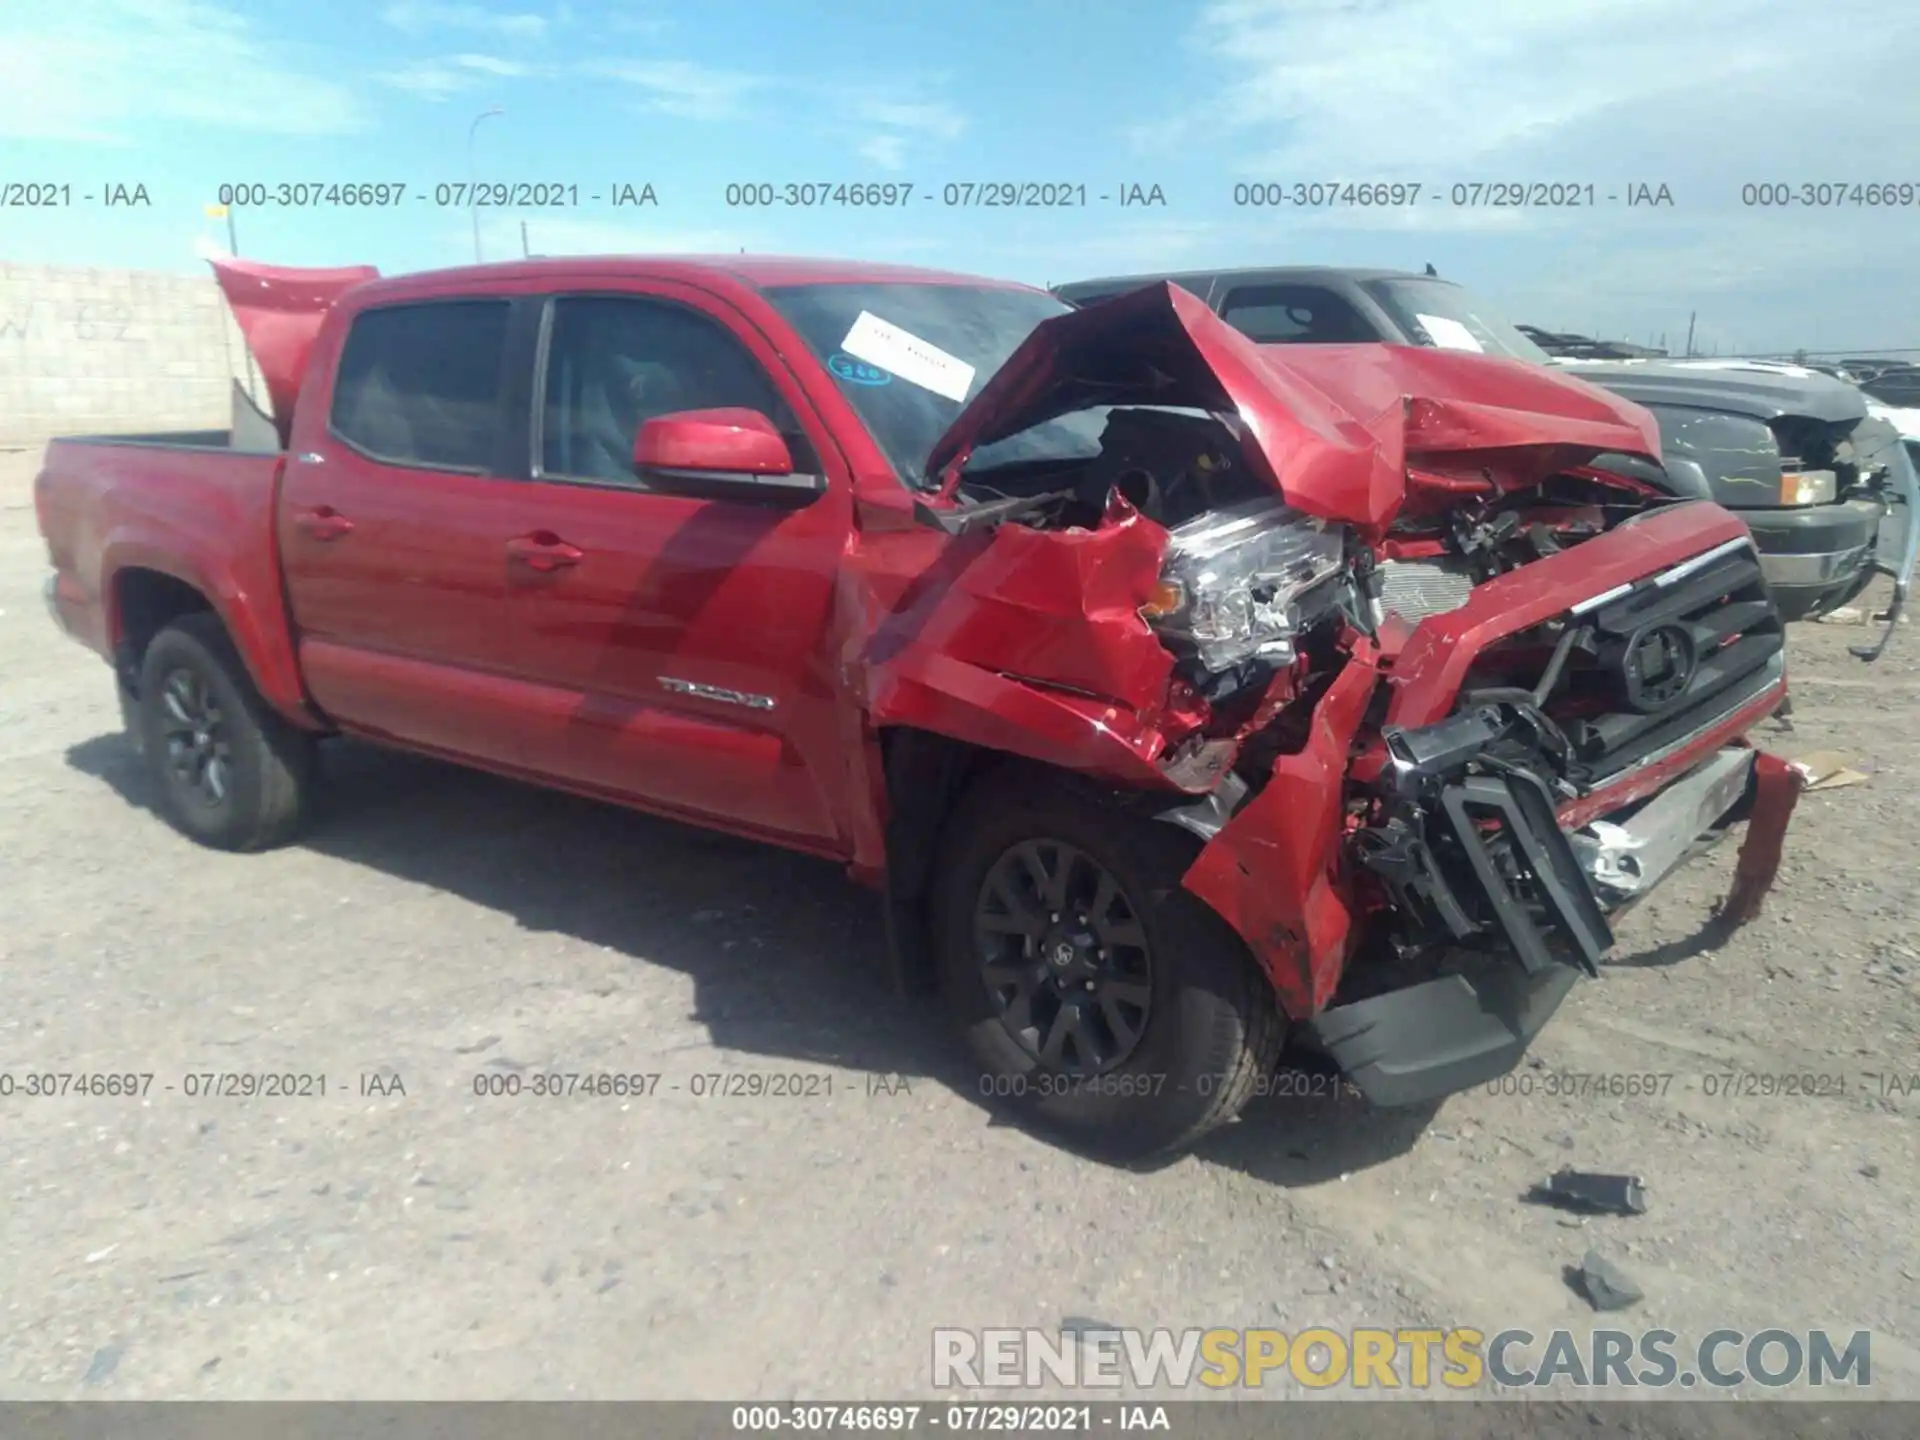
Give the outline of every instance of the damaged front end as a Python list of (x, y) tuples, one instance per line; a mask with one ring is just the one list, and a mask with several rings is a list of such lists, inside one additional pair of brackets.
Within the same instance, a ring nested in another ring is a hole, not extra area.
[[(938, 491), (917, 503), (920, 521), (949, 535), (948, 573), (879, 633), (869, 674), (872, 717), (1027, 756), (1107, 782), (1119, 806), (1189, 830), (1204, 842), (1181, 883), (1237, 931), (1280, 1002), (1376, 1104), (1432, 1099), (1507, 1071), (1581, 976), (1596, 976), (1619, 915), (1704, 844), (1750, 821), (1724, 926), (1750, 919), (1772, 878), (1799, 781), (1785, 764), (1746, 746), (1744, 733), (1785, 701), (1782, 630), (1744, 526), (1727, 511), (1590, 468), (1600, 453), (1659, 454), (1658, 432), (1639, 407), (1563, 375), (1489, 358), (1382, 346), (1261, 348), (1177, 289), (1164, 284), (1045, 323), (962, 412), (928, 463)], [(1107, 412), (1097, 459), (970, 471), (974, 448), (1091, 406)]]
[[(1338, 814), (1305, 812), (1303, 793), (1262, 794), (1203, 853), (1188, 884), (1214, 903), (1231, 905), (1249, 942), (1263, 919), (1292, 946), (1310, 987), (1292, 1011), (1374, 1104), (1426, 1102), (1508, 1071), (1581, 976), (1595, 977), (1614, 940), (1613, 921), (1696, 854), (1747, 822), (1733, 889), (1707, 926), (1722, 933), (1752, 918), (1773, 879), (1801, 777), (1783, 761), (1748, 747), (1744, 734), (1785, 700), (1782, 633), (1752, 546), (1725, 512), (1687, 505), (1663, 509), (1475, 586), (1465, 604), (1423, 618), (1375, 668), (1386, 671), (1375, 729), (1353, 698), (1328, 710), (1318, 751), (1279, 760), (1274, 783), (1300, 785), (1349, 756)], [(1321, 888), (1316, 909), (1262, 890), (1251, 878), (1285, 856), (1300, 877), (1303, 849)]]

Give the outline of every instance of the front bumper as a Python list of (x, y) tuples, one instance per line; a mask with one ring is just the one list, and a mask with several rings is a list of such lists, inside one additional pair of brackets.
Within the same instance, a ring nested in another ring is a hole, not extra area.
[[(1580, 979), (1613, 941), (1609, 919), (1630, 908), (1688, 860), (1744, 820), (1748, 825), (1733, 888), (1713, 922), (1732, 926), (1750, 917), (1773, 877), (1800, 782), (1799, 774), (1777, 758), (1740, 746), (1727, 746), (1649, 799), (1584, 826), (1569, 837), (1535, 828), (1523, 846), (1539, 855), (1556, 852), (1561, 866), (1570, 859), (1577, 878), (1533, 887), (1541, 903), (1534, 914), (1518, 903), (1502, 878), (1481, 870), (1514, 953), (1464, 955), (1450, 972), (1415, 985), (1327, 1009), (1307, 1022), (1308, 1032), (1372, 1104), (1389, 1107), (1425, 1104), (1511, 1071)], [(1508, 816), (1527, 828), (1524, 806)], [(1439, 910), (1461, 901), (1443, 896)]]
[(1314, 1039), (1372, 1105), (1387, 1108), (1425, 1104), (1509, 1073), (1579, 980), (1575, 970), (1563, 966), (1533, 977), (1496, 960), (1482, 963), (1471, 972), (1456, 973), (1322, 1012), (1307, 1025)]
[(1784, 622), (1793, 622), (1824, 613), (1856, 597), (1873, 576), (1877, 534), (1888, 510), (1879, 500), (1861, 499), (1814, 506), (1736, 511), (1748, 526), (1761, 557), (1762, 569)]
[[(1382, 1104), (1417, 1103), (1510, 1068), (1581, 972), (1592, 974), (1613, 940), (1608, 918), (1624, 900), (1598, 880), (1628, 875), (1623, 837), (1593, 830), (1586, 838), (1611, 844), (1611, 869), (1598, 869), (1597, 848), (1573, 840), (1599, 821), (1624, 829), (1665, 793), (1685, 785), (1785, 701), (1784, 636), (1745, 522), (1722, 507), (1698, 501), (1657, 509), (1610, 532), (1476, 585), (1465, 604), (1425, 617), (1405, 636), (1349, 638), (1347, 661), (1313, 706), (1303, 742), (1276, 758), (1266, 784), (1233, 810), (1185, 874), (1182, 884), (1232, 926), (1270, 981), (1280, 1004)], [(1728, 925), (1752, 916), (1771, 879), (1799, 780), (1782, 760), (1754, 755), (1750, 821), (1737, 889), (1721, 912)], [(1715, 801), (1704, 781), (1692, 814), (1670, 822), (1688, 830)], [(1739, 817), (1712, 816), (1722, 831)]]

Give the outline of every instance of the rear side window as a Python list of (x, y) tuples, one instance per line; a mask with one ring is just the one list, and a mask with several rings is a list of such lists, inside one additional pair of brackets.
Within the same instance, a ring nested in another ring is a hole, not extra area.
[(510, 307), (507, 301), (457, 301), (393, 307), (364, 311), (352, 322), (336, 378), (330, 425), (338, 436), (372, 458), (394, 464), (482, 472), (494, 467), (503, 416), (501, 393), (503, 359)]
[(1220, 311), (1227, 323), (1257, 343), (1367, 343), (1380, 338), (1352, 305), (1332, 292), (1318, 287), (1285, 285), (1245, 287), (1231, 291)]

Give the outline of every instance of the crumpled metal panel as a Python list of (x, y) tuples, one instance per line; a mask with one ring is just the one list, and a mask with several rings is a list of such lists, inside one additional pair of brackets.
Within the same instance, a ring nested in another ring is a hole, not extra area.
[(1804, 786), (1804, 776), (1790, 762), (1766, 752), (1755, 752), (1755, 790), (1747, 831), (1737, 857), (1733, 882), (1716, 918), (1727, 929), (1736, 928), (1756, 918), (1777, 876), (1788, 826)]
[(1659, 433), (1651, 414), (1632, 402), (1558, 371), (1496, 357), (1405, 346), (1260, 346), (1231, 328), (1194, 295), (1168, 282), (1042, 322), (963, 409), (929, 454), (925, 473), (941, 476), (949, 496), (971, 451), (1054, 417), (1097, 405), (1141, 404), (1192, 407), (1235, 416), (1244, 429), (1248, 463), (1290, 504), (1306, 513), (1376, 531), (1391, 522), (1407, 498), (1407, 467), (1419, 461), (1472, 472), (1491, 470), (1502, 487), (1523, 486), (1609, 451), (1659, 457)]
[(954, 541), (940, 561), (944, 583), (923, 585), (916, 600), (883, 621), (865, 650), (868, 705), (875, 726), (909, 725), (1129, 784), (1165, 788), (1175, 784), (1156, 762), (1174, 727), (1191, 729), (1191, 720), (1169, 711), (1173, 658), (1138, 614), (1158, 576), (1167, 543), (1166, 531), (1119, 501), (1098, 529), (1039, 530), (1012, 524)]
[(1187, 870), (1182, 885), (1218, 912), (1244, 938), (1273, 985), (1284, 1011), (1295, 1019), (1314, 1014), (1331, 999), (1357, 936), (1354, 897), (1340, 872), (1345, 833), (1344, 782), (1351, 751), (1380, 677), (1371, 643), (1359, 641), (1352, 657), (1315, 706), (1308, 742), (1298, 753), (1280, 756), (1264, 789), (1240, 809)]

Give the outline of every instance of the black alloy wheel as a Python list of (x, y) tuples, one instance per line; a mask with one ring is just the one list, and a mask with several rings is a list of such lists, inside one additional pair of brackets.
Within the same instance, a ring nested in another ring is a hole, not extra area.
[(217, 811), (230, 797), (232, 774), (232, 749), (226, 718), (205, 677), (186, 667), (171, 670), (161, 682), (159, 727), (164, 749), (164, 763), (173, 786), (184, 801)]
[(1201, 843), (1196, 836), (1047, 768), (1009, 759), (969, 780), (945, 822), (935, 859), (927, 922), (941, 991), (979, 1067), (980, 1098), (1087, 1153), (1125, 1161), (1182, 1147), (1237, 1114), (1274, 1064), (1286, 1029), (1270, 984), (1230, 925), (1182, 885)]
[(1152, 1006), (1152, 954), (1139, 913), (1113, 873), (1079, 848), (1060, 840), (1036, 837), (1010, 847), (987, 873), (974, 910), (974, 932), (982, 979), (998, 1006), (1002, 1025), (1022, 1050), (1053, 1073), (1083, 1078), (1103, 1074), (1127, 1061), (1145, 1033)]
[(177, 829), (202, 844), (230, 851), (260, 850), (285, 842), (296, 830), (304, 814), (315, 771), (315, 736), (292, 727), (265, 703), (221, 622), (212, 613), (198, 612), (179, 617), (161, 629), (146, 646), (127, 712), (138, 733), (138, 749), (154, 785), (160, 813)]

